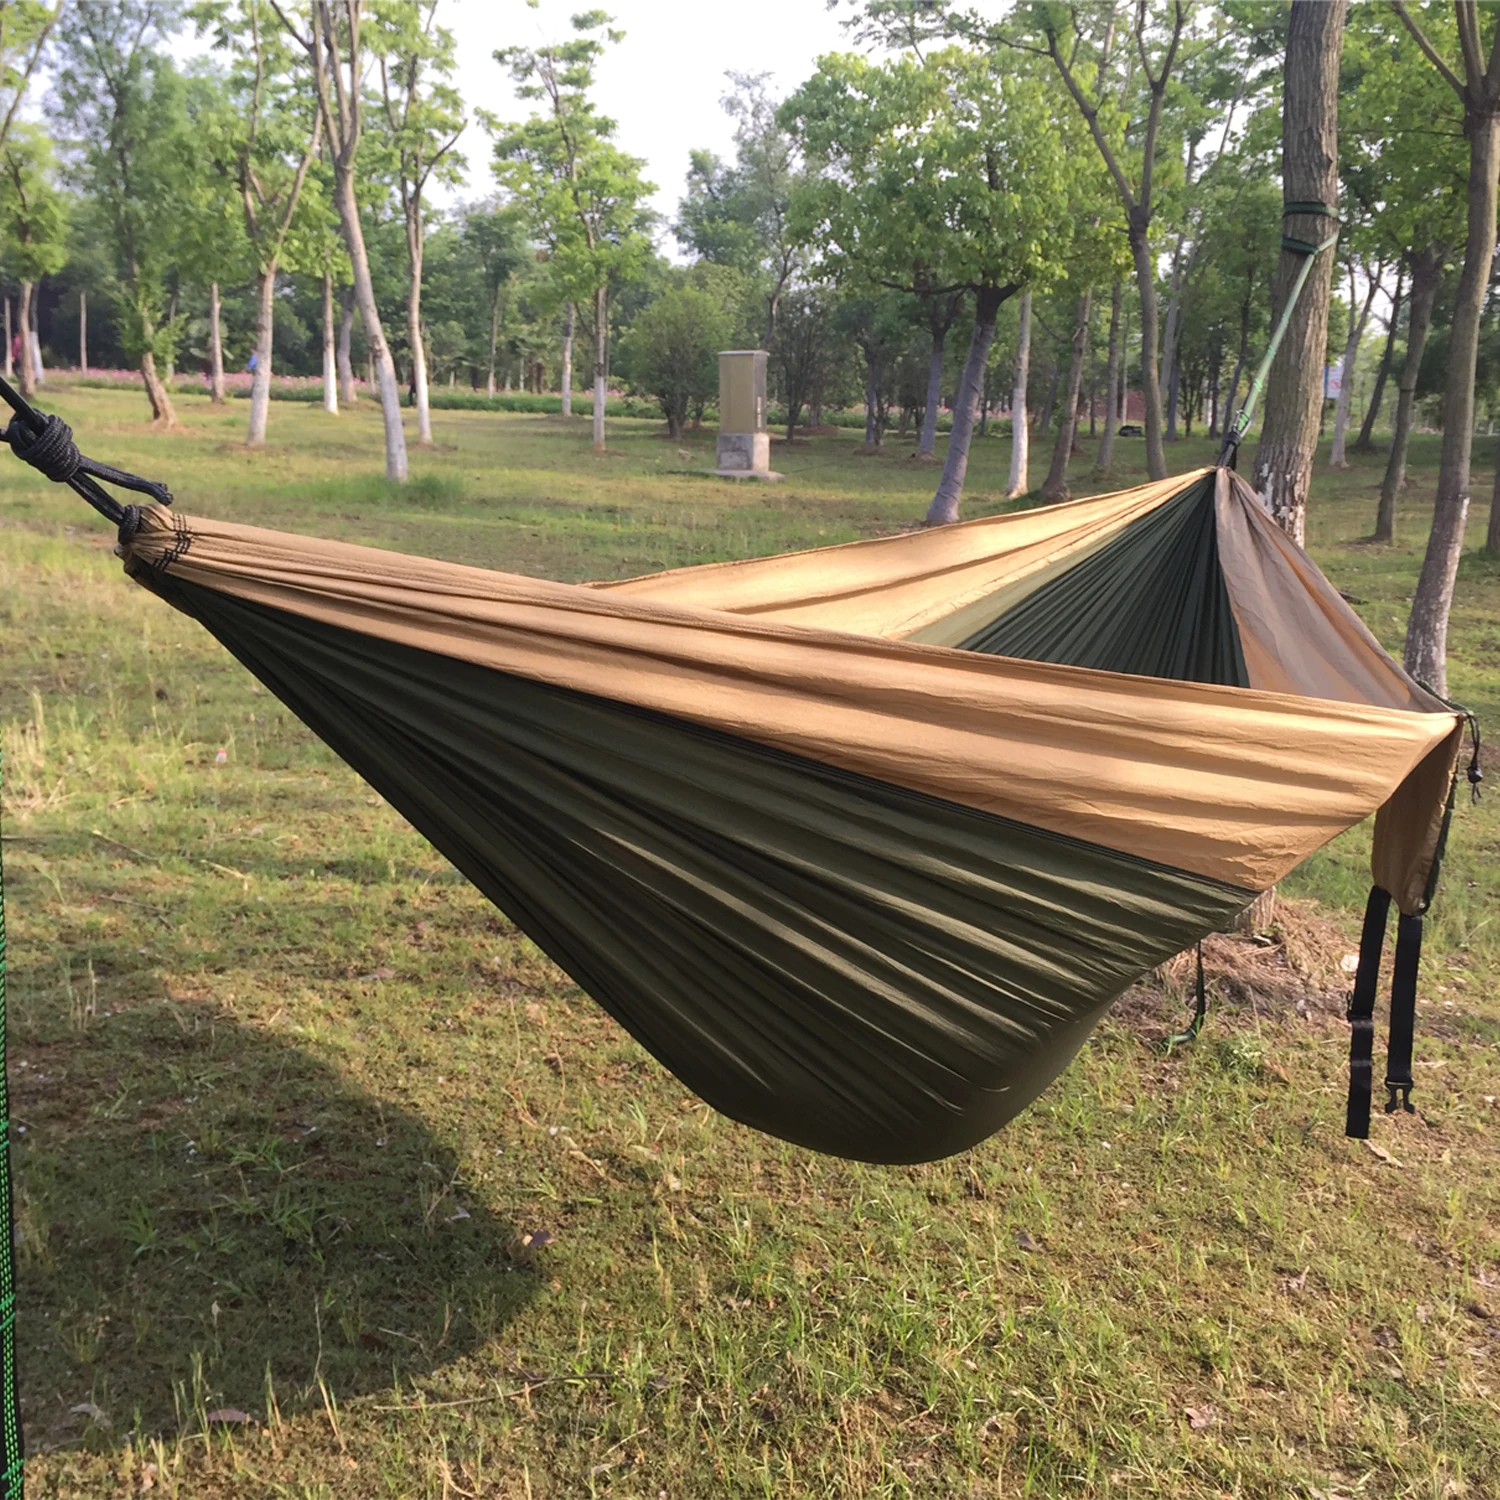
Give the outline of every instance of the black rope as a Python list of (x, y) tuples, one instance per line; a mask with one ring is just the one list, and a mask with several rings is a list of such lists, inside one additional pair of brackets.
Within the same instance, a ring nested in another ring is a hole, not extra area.
[(69, 425), (56, 415), (40, 413), (4, 379), (0, 376), (0, 396), (15, 413), (9, 425), (0, 431), (0, 442), (8, 443), (15, 455), (54, 482), (68, 485), (99, 513), (119, 527), (132, 531), (139, 512), (135, 505), (123, 505), (101, 486), (100, 480), (146, 496), (160, 505), (171, 505), (172, 497), (166, 486), (88, 458), (79, 452)]

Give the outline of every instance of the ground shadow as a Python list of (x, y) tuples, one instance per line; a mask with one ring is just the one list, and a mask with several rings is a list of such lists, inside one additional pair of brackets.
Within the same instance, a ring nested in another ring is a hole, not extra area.
[(36, 1448), (194, 1425), (213, 1409), (232, 1408), (264, 1419), (273, 1391), (283, 1414), (321, 1402), (320, 1379), (341, 1399), (434, 1371), (494, 1336), (530, 1299), (537, 1277), (511, 1226), (496, 1219), (467, 1190), (454, 1153), (414, 1114), (369, 1095), (292, 1037), (244, 1026), (215, 1006), (163, 1001), (81, 1021), (73, 1031), (12, 1047), (13, 1113), (26, 1129), (17, 1139), (20, 1375), (29, 1443)]

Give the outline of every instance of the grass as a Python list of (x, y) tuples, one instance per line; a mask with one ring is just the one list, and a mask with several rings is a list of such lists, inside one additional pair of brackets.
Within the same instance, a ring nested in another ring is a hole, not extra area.
[[(1367, 843), (1356, 829), (1292, 878), (1270, 947), (1223, 939), (1209, 949), (1216, 1006), (1199, 1046), (1164, 1057), (1149, 1044), (1185, 1018), (1185, 980), (1137, 988), (1033, 1110), (971, 1154), (917, 1169), (883, 1169), (830, 1160), (749, 1133), (700, 1107), (199, 630), (120, 578), (105, 529), (73, 498), (0, 461), (0, 646), (23, 1388), (35, 1494), (224, 1497), (878, 1496), (1483, 1497), (1500, 1492), (1500, 1002), (1500, 824), (1495, 801), (1461, 811), (1424, 958), (1416, 1117), (1377, 1118), (1374, 1151), (1343, 1139), (1344, 997)], [(711, 482), (711, 436), (669, 444), (650, 423), (614, 423), (609, 457), (589, 453), (586, 424), (526, 415), (444, 413), (405, 490), (379, 480), (377, 414), (275, 407), (270, 448), (245, 451), (240, 417), (182, 397), (183, 434), (150, 435), (129, 392), (57, 393), (89, 453), (171, 482), (184, 509), (573, 580), (843, 540), (904, 524), (920, 513), (935, 473), (903, 456), (858, 457), (854, 433), (776, 447), (777, 488)], [(1389, 646), (1398, 643), (1418, 563), (1436, 440), (1421, 437), (1395, 546), (1369, 547), (1379, 461), (1316, 478), (1312, 550)], [(1474, 551), (1466, 558), (1454, 625), (1451, 691), (1500, 727), (1500, 564)], [(969, 513), (998, 508), (1009, 443), (988, 440), (972, 462)], [(1139, 479), (1140, 444), (1125, 442), (1115, 487)], [(1182, 468), (1212, 457), (1196, 440), (1172, 451)]]

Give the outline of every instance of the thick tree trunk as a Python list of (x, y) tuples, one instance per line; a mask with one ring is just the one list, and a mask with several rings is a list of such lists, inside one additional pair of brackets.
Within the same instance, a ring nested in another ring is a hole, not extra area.
[(563, 416), (567, 417), (572, 415), (573, 351), (575, 331), (576, 305), (570, 300), (567, 304), (564, 336), (562, 345), (561, 390), (561, 411)]
[[(1158, 363), (1158, 302), (1156, 286), (1156, 264), (1149, 245), (1148, 224), (1142, 215), (1134, 215), (1130, 226), (1129, 237), (1141, 306), (1141, 369), (1144, 404), (1144, 426), (1148, 476), (1154, 480), (1166, 478), (1166, 464), (1163, 444), (1160, 381)], [(1347, 4), (1347, 0), (1333, 0), (1337, 4)]]
[(152, 409), (154, 422), (168, 429), (176, 425), (175, 411), (170, 396), (157, 371), (154, 355), (149, 348), (141, 355), (140, 366), (147, 395)]
[(385, 339), (376, 301), (351, 169), (339, 167), (336, 176), (335, 198), (353, 271), (357, 301), (372, 364), (377, 375), (384, 423), (386, 476), (404, 483), (408, 476), (407, 452), (401, 412), (400, 393), (390, 349)]
[(1078, 301), (1067, 379), (1064, 408), (1048, 474), (1042, 488), (1043, 498), (1054, 502), (1068, 499), (1068, 465), (1077, 428), (1079, 401), (1092, 300), (1091, 291), (1085, 290)]
[(999, 308), (1011, 290), (986, 286), (978, 291), (974, 327), (969, 354), (963, 372), (953, 411), (953, 421), (943, 473), (925, 520), (926, 525), (950, 524), (957, 521), (980, 392), (992, 342)]
[(1393, 360), (1393, 350), (1404, 290), (1404, 266), (1399, 272), (1392, 300), (1389, 326), (1371, 398), (1360, 431), (1352, 447), (1352, 452), (1374, 452), (1373, 430), (1382, 406), (1384, 392)]
[(222, 342), (222, 316), (219, 283), (213, 280), (210, 284), (209, 328), (210, 384), (211, 402), (216, 405), (223, 405), (227, 401)]
[[(1316, 258), (1268, 377), (1265, 421), (1255, 460), (1253, 484), (1277, 524), (1300, 545), (1304, 540), (1307, 496), (1320, 423), (1333, 259), (1326, 251)], [(1284, 63), (1283, 203), (1320, 203), (1335, 210), (1338, 200), (1337, 106), (1339, 69), (1348, 0), (1291, 0)], [(1297, 214), (1284, 219), (1284, 233), (1296, 239), (1318, 244), (1328, 236), (1330, 220), (1319, 215)], [(1279, 315), (1302, 268), (1304, 255), (1284, 248), (1280, 255), (1275, 303)]]
[(496, 393), (496, 360), (498, 340), (499, 318), (500, 288), (498, 282), (493, 290), (490, 319), (487, 356), (486, 395), (492, 399)]
[(251, 389), (247, 445), (255, 448), (264, 444), (267, 431), (270, 395), (274, 325), (274, 299), (276, 268), (274, 263), (261, 271), (258, 290), (255, 352), (256, 356)]
[(1466, 105), (1465, 129), (1469, 139), (1468, 222), (1465, 255), (1452, 316), (1443, 409), (1443, 435), (1433, 523), (1409, 618), (1404, 657), (1406, 671), (1440, 695), (1447, 695), (1446, 661), (1448, 620), (1470, 504), (1471, 448), (1474, 426), (1476, 361), (1483, 306), (1496, 243), (1497, 180), (1500, 176), (1500, 116), (1493, 101), (1485, 111)]
[(592, 429), (593, 451), (597, 454), (605, 453), (605, 413), (607, 388), (607, 290), (602, 284), (594, 293), (595, 340), (594, 393), (594, 405), (592, 417)]
[(1012, 440), (1011, 460), (1007, 489), (1007, 498), (1016, 498), (1028, 492), (1029, 431), (1027, 406), (1031, 343), (1032, 293), (1028, 291), (1021, 296), (1018, 306), (1018, 328), (1011, 410)]
[(1106, 372), (1106, 388), (1103, 430), (1096, 455), (1095, 475), (1106, 475), (1110, 470), (1118, 424), (1117, 411), (1122, 380), (1121, 321), (1123, 298), (1123, 285), (1118, 277), (1113, 284)]
[(88, 372), (87, 315), (87, 295), (86, 291), (81, 290), (79, 296), (79, 362), (80, 374), (86, 376)]
[(35, 368), (31, 350), (31, 311), (34, 283), (23, 279), (20, 283), (19, 317), (20, 349), (19, 390), (24, 397), (32, 398), (36, 391)]
[(342, 405), (351, 407), (358, 398), (352, 361), (352, 337), (355, 303), (355, 289), (351, 286), (340, 289), (340, 323), (336, 355), (339, 383), (339, 398)]
[(330, 414), (338, 414), (337, 368), (333, 289), (331, 273), (325, 269), (323, 283), (322, 337), (323, 345), (323, 409)]
[(1393, 538), (1397, 499), (1406, 482), (1405, 473), (1420, 369), (1431, 324), (1435, 298), (1442, 274), (1444, 256), (1438, 246), (1428, 245), (1413, 257), (1409, 303), (1407, 346), (1398, 385), (1398, 394), (1391, 446), (1383, 479), (1374, 535), (1376, 542), (1390, 542)]

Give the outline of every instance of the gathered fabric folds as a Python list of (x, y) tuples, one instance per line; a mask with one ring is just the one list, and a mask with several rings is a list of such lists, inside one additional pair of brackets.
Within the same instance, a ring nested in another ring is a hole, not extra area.
[(885, 1163), (932, 1159), (975, 1144), (1022, 1110), (1072, 1058), (1108, 1005), (1140, 974), (1213, 930), (1337, 833), (1377, 811), (1376, 876), (1403, 912), (1421, 910), (1437, 860), (1463, 723), (1408, 677), (1228, 470), (1208, 470), (1121, 494), (779, 558), (687, 569), (619, 583), (572, 586), (142, 508), (121, 540), (129, 574), (204, 625), (689, 1088), (737, 1121), (816, 1149)]

